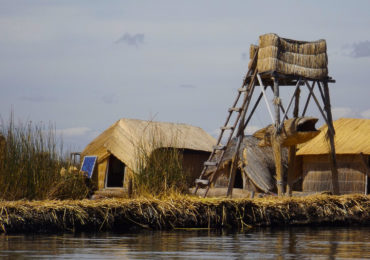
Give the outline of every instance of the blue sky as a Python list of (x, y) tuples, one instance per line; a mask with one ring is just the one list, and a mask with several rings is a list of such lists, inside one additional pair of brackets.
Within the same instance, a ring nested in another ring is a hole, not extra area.
[[(249, 45), (258, 43), (258, 35), (273, 32), (287, 38), (311, 41), (323, 38), (327, 40), (329, 61), (329, 74), (338, 81), (330, 86), (334, 118), (349, 117), (370, 118), (369, 85), (367, 81), (370, 70), (370, 1), (292, 1), (55, 1), (34, 1), (0, 0), (0, 116), (6, 120), (13, 108), (16, 120), (55, 123), (58, 133), (63, 135), (65, 144), (75, 150), (80, 150), (98, 134), (119, 119), (123, 117), (184, 123), (199, 126), (213, 134), (224, 121), (227, 109), (231, 104), (247, 70)], [(250, 123), (250, 131), (269, 124), (270, 120), (265, 108), (261, 108)], [(318, 111), (312, 108), (310, 115), (319, 116)]]

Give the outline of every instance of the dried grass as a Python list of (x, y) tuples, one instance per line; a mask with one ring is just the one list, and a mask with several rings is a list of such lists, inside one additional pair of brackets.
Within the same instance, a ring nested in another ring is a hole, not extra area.
[(62, 144), (58, 150), (58, 141), (55, 134), (55, 128), (50, 124), (48, 128), (41, 124), (35, 124), (31, 122), (24, 124), (21, 123), (15, 124), (13, 114), (11, 114), (9, 122), (7, 123), (2, 122), (0, 129), (0, 152), (0, 198), (9, 200), (28, 199), (43, 199), (86, 198), (88, 191), (84, 177), (78, 174), (70, 173), (63, 176), (60, 175), (60, 169), (69, 167), (69, 162), (63, 159)]
[[(328, 76), (328, 68), (327, 70), (328, 61), (326, 51), (326, 41), (322, 40), (311, 42), (296, 41), (282, 38), (275, 34), (266, 34), (260, 36), (259, 43), (257, 67), (259, 73), (270, 72), (268, 73), (276, 72), (287, 75), (298, 76), (313, 79), (321, 79)], [(256, 46), (251, 46), (250, 50), (250, 54), (254, 54), (256, 50)]]
[(199, 228), (235, 228), (243, 230), (256, 226), (318, 224), (370, 224), (370, 196), (356, 195), (338, 196), (320, 195), (305, 197), (297, 197), (285, 198), (269, 197), (254, 199), (236, 199), (202, 198), (187, 196), (174, 195), (162, 199), (154, 198), (118, 199), (67, 201), (34, 201), (30, 202), (22, 201), (0, 201), (0, 231), (5, 232), (45, 232), (68, 231), (100, 231), (104, 230), (125, 231), (144, 228), (153, 229)]

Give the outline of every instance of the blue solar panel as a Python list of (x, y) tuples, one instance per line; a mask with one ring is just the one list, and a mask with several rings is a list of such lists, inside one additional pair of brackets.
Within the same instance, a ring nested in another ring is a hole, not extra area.
[(97, 159), (97, 156), (85, 156), (82, 164), (81, 171), (87, 172), (88, 174), (87, 178), (91, 178), (93, 173), (95, 164)]

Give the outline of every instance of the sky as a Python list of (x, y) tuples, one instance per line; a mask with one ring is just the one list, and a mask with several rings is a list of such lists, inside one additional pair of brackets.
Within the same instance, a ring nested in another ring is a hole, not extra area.
[[(168, 0), (146, 1), (43, 0), (24, 1), (12, 0), (0, 0), (0, 117), (4, 123), (13, 111), (16, 122), (31, 122), (54, 125), (65, 144), (75, 151), (80, 151), (100, 133), (121, 118), (130, 118), (191, 124), (200, 127), (216, 137), (218, 127), (224, 123), (228, 108), (232, 103), (248, 69), (249, 49), (250, 44), (257, 44), (259, 35), (272, 32), (286, 38), (309, 41), (327, 39), (329, 73), (337, 82), (330, 85), (333, 119), (343, 117), (370, 118), (370, 88), (368, 81), (370, 70), (370, 1), (299, 1), (204, 1), (194, 0), (180, 1)], [(250, 132), (271, 123), (266, 107), (261, 104), (246, 130)], [(289, 86), (282, 90), (283, 104), (289, 102)], [(320, 117), (319, 111), (310, 105), (309, 115)]]

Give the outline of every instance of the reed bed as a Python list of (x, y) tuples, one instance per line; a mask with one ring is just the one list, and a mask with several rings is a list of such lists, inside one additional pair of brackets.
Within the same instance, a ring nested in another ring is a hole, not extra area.
[(233, 228), (244, 230), (257, 226), (296, 225), (354, 224), (365, 225), (370, 224), (370, 196), (358, 195), (333, 196), (327, 195), (320, 195), (304, 197), (295, 197), (285, 198), (269, 197), (254, 199), (200, 198), (192, 196), (177, 195), (160, 199), (154, 198), (120, 199), (48, 201), (0, 201), (0, 232), (45, 232), (112, 231), (123, 232), (135, 229), (152, 229), (156, 230), (194, 228)]
[(172, 147), (181, 147), (180, 143), (179, 133), (175, 132), (170, 137), (159, 128), (154, 125), (146, 131), (149, 131), (148, 137), (145, 140), (144, 138), (135, 144), (136, 150), (136, 170), (133, 175), (134, 196), (137, 196), (143, 194), (159, 196), (175, 193), (183, 193), (187, 191), (189, 187), (187, 185), (186, 178), (189, 174), (185, 170), (183, 166), (183, 149), (177, 149)]
[(63, 175), (60, 174), (62, 168), (68, 169), (71, 165), (63, 156), (63, 150), (62, 141), (56, 137), (54, 125), (45, 126), (41, 123), (37, 124), (30, 122), (24, 124), (20, 122), (16, 124), (14, 120), (14, 115), (11, 113), (10, 120), (6, 123), (0, 121), (0, 199), (14, 200), (25, 199), (45, 199), (86, 198), (89, 190), (85, 183), (84, 177), (76, 172), (68, 171)]

